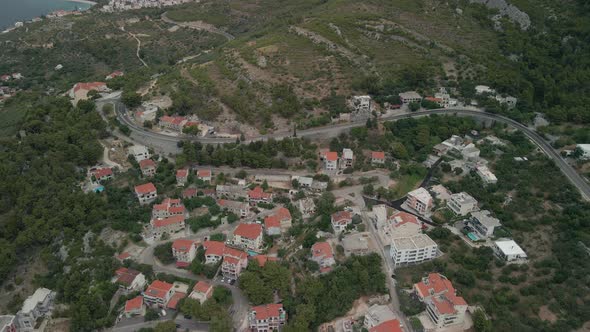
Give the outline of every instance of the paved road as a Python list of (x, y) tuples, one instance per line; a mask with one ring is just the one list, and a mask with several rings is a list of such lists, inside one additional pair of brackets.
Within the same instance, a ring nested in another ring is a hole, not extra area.
[[(590, 200), (590, 184), (575, 171), (560, 155), (555, 149), (538, 134), (533, 130), (518, 122), (503, 116), (482, 111), (465, 108), (454, 108), (452, 109), (441, 109), (425, 110), (417, 112), (397, 114), (381, 117), (378, 121), (395, 121), (403, 119), (420, 117), (438, 114), (450, 114), (460, 116), (469, 116), (481, 119), (487, 119), (506, 124), (522, 132), (550, 158), (552, 158), (561, 171), (568, 179), (580, 192), (585, 200)], [(124, 106), (120, 102), (116, 108), (118, 120), (125, 124), (134, 132), (140, 134), (143, 138), (147, 139), (148, 144), (158, 141), (169, 143), (176, 143), (183, 140), (187, 140), (199, 141), (206, 144), (221, 144), (234, 142), (233, 139), (209, 137), (175, 137), (149, 131), (137, 125), (129, 118)], [(365, 121), (354, 122), (334, 125), (303, 130), (297, 132), (298, 137), (307, 137), (320, 136), (324, 138), (336, 136), (341, 133), (355, 127), (365, 126)], [(253, 141), (266, 140), (271, 138), (279, 140), (293, 135), (290, 131), (265, 135), (246, 141), (246, 143)]]

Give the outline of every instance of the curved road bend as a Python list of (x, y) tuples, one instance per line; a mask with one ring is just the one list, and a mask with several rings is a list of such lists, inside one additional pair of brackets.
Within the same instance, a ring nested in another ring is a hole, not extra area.
[[(380, 118), (380, 122), (401, 120), (402, 119), (419, 117), (437, 114), (448, 114), (474, 117), (482, 119), (488, 119), (506, 124), (522, 132), (550, 158), (554, 160), (555, 164), (574, 186), (578, 189), (585, 200), (590, 200), (590, 184), (575, 171), (541, 136), (521, 123), (506, 117), (499, 115), (476, 110), (461, 108), (455, 108), (451, 109), (438, 109), (426, 110), (413, 113), (397, 114)], [(117, 101), (117, 118), (126, 125), (133, 131), (139, 133), (144, 137), (154, 140), (160, 140), (170, 142), (177, 142), (188, 139), (201, 142), (207, 144), (219, 144), (236, 142), (234, 139), (226, 138), (214, 138), (210, 137), (196, 138), (177, 137), (151, 132), (135, 124), (132, 120), (128, 118), (124, 105)], [(297, 132), (298, 137), (322, 135), (324, 137), (329, 137), (337, 135), (342, 132), (349, 129), (366, 125), (364, 120), (354, 122), (310, 129), (302, 130)], [(246, 143), (253, 141), (266, 140), (270, 138), (279, 140), (293, 135), (289, 132), (284, 132), (258, 136), (256, 139), (247, 140)]]

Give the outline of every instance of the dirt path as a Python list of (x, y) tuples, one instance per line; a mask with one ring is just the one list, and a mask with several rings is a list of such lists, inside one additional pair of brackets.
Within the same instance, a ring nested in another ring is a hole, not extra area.
[(141, 47), (141, 40), (134, 34), (130, 32), (126, 31), (124, 26), (123, 26), (119, 28), (121, 29), (121, 30), (128, 33), (130, 36), (136, 40), (138, 45), (137, 44), (136, 56), (139, 60), (145, 67), (149, 67), (146, 62), (142, 59), (140, 55)]
[(230, 41), (236, 38), (234, 36), (218, 28), (211, 24), (201, 21), (181, 22), (177, 22), (167, 17), (166, 13), (161, 14), (161, 18), (164, 22), (182, 27), (184, 27), (199, 30), (203, 30), (211, 33), (218, 34), (223, 36)]

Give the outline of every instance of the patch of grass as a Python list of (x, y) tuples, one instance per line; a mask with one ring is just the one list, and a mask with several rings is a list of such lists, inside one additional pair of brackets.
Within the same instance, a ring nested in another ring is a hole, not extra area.
[(418, 184), (422, 181), (422, 176), (415, 174), (413, 175), (404, 175), (399, 178), (394, 189), (395, 197), (396, 199), (405, 196), (409, 192), (415, 188), (416, 188)]

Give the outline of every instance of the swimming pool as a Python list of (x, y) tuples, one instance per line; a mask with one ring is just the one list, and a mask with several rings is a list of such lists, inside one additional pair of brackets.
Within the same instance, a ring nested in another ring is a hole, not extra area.
[(473, 241), (477, 241), (478, 239), (478, 237), (474, 234), (472, 232), (468, 232), (470, 233), (467, 233), (467, 237), (469, 237), (469, 239)]

